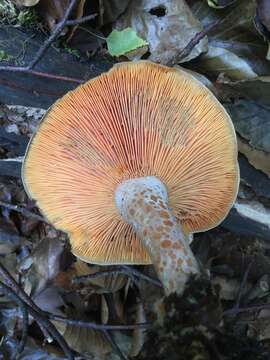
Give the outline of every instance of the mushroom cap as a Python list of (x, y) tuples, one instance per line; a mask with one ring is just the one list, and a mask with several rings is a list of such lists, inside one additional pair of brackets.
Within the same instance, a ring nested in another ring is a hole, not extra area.
[(55, 227), (68, 233), (73, 253), (84, 261), (100, 264), (147, 264), (151, 263), (148, 253), (130, 225), (125, 222), (118, 213), (115, 203), (115, 189), (124, 180), (146, 176), (157, 176), (167, 188), (170, 207), (186, 233), (205, 231), (218, 225), (226, 216), (236, 197), (239, 183), (236, 136), (230, 117), (223, 107), (209, 90), (192, 76), (183, 70), (170, 68), (147, 61), (139, 61), (117, 64), (109, 71), (89, 81), (68, 93), (49, 109), (28, 148), (23, 168), (24, 186), (29, 196), (36, 201), (43, 214)]

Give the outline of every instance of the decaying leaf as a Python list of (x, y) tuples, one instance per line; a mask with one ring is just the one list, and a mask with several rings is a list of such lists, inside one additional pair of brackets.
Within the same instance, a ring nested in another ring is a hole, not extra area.
[[(52, 0), (39, 0), (38, 6), (38, 10), (40, 14), (44, 19), (46, 23), (50, 30), (54, 30), (53, 29), (59, 20), (61, 20), (69, 4), (69, 0), (60, 0), (56, 1)], [(83, 9), (85, 1), (86, 0), (78, 0), (75, 8), (73, 12), (73, 16), (76, 18), (81, 16), (83, 13)]]
[(266, 56), (267, 60), (270, 60), (270, 43), (269, 45), (270, 37), (270, 2), (267, 0), (257, 0), (256, 16), (255, 17), (254, 22), (256, 27), (258, 31), (268, 43), (268, 50)]
[(99, 10), (100, 24), (102, 25), (114, 22), (126, 9), (128, 7), (131, 0), (99, 0)]
[(209, 6), (214, 8), (217, 9), (221, 9), (226, 7), (229, 6), (236, 1), (238, 0), (207, 0)]
[[(199, 21), (195, 18), (190, 9), (184, 0), (167, 0), (163, 1), (159, 0), (133, 0), (124, 14), (119, 19), (115, 25), (118, 30), (122, 30), (130, 26), (138, 35), (149, 43), (150, 60), (164, 64), (171, 64), (178, 63), (178, 55), (198, 32), (202, 31), (202, 27)], [(207, 39), (203, 38), (193, 49), (189, 55), (180, 62), (188, 61), (198, 56), (207, 50)]]
[[(110, 345), (102, 332), (93, 329), (80, 327), (78, 326), (54, 322), (54, 324), (59, 331), (63, 336), (71, 348), (83, 355), (83, 358), (87, 360), (106, 360), (108, 355), (112, 350)], [(86, 321), (90, 319), (82, 315), (80, 316), (78, 310), (74, 311), (70, 310), (67, 315), (69, 318), (81, 320)]]
[[(119, 290), (126, 285), (127, 281), (128, 281), (126, 276), (121, 274), (109, 274), (111, 275), (102, 276), (95, 278), (87, 280), (86, 284), (90, 284), (95, 287), (97, 293), (115, 292)], [(97, 273), (96, 272), (109, 270), (113, 267), (107, 266), (100, 266), (96, 265), (88, 266), (88, 264), (78, 259), (74, 264), (75, 272), (76, 276), (80, 276)]]
[(217, 25), (208, 33), (209, 51), (201, 56), (198, 63), (201, 71), (209, 75), (216, 76), (223, 73), (230, 78), (235, 80), (244, 79), (251, 79), (257, 76), (269, 73), (270, 69), (269, 63), (265, 59), (265, 54), (267, 50), (267, 45), (259, 35), (255, 33), (253, 21), (257, 3), (253, 0), (248, 1), (244, 0), (239, 0), (224, 9), (216, 10), (209, 7), (206, 1), (202, 1), (196, 0), (192, 6), (192, 10), (194, 14), (201, 22), (203, 26), (207, 26), (218, 21)]
[[(30, 270), (27, 272), (25, 281), (27, 282), (27, 286), (31, 293), (36, 295), (46, 287), (48, 283), (54, 279), (58, 273), (60, 268), (60, 258), (64, 249), (64, 244), (57, 239), (52, 239), (44, 238), (33, 251), (31, 255), (27, 258), (26, 258), (21, 266), (25, 266), (27, 268), (30, 266)], [(25, 265), (28, 263), (29, 265)]]
[(16, 5), (21, 7), (23, 6), (27, 7), (31, 7), (36, 5), (38, 4), (40, 0), (12, 0)]
[(270, 178), (270, 153), (265, 152), (257, 149), (249, 145), (247, 141), (245, 141), (240, 137), (238, 137), (238, 150), (247, 157), (248, 161), (252, 165), (257, 169), (262, 171), (268, 175)]
[(248, 141), (251, 146), (259, 150), (264, 151), (270, 153), (270, 109), (268, 106), (245, 99), (240, 99), (231, 104), (226, 104), (226, 108), (229, 110), (234, 124), (237, 131), (242, 137)]
[(10, 220), (9, 222), (0, 218), (0, 255), (5, 255), (9, 254), (13, 252), (21, 245), (23, 240), (21, 236), (19, 235), (18, 231), (12, 222)]
[[(132, 342), (132, 346), (129, 355), (132, 357), (138, 356), (143, 346), (145, 339), (145, 330), (141, 329), (137, 329), (133, 331)], [(136, 323), (142, 323), (147, 322), (146, 316), (143, 305), (140, 301), (139, 303), (136, 304)]]
[(123, 31), (113, 30), (110, 34), (106, 39), (109, 53), (113, 56), (119, 56), (127, 54), (136, 49), (144, 47), (144, 52), (146, 52), (148, 43), (144, 40), (138, 36), (134, 30), (130, 28), (125, 28), (127, 29), (121, 30)]

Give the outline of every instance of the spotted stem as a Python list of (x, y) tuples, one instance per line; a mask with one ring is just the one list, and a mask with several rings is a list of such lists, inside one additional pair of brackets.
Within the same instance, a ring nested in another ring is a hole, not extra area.
[(153, 176), (139, 178), (128, 180), (123, 182), (117, 187), (115, 195), (116, 205), (120, 214), (134, 229), (139, 237), (143, 242), (149, 253), (158, 275), (164, 287), (166, 295), (175, 292), (179, 294), (183, 292), (185, 284), (190, 275), (199, 273), (199, 268), (196, 260), (190, 248), (189, 243), (182, 230), (180, 225), (172, 213), (168, 205), (168, 197), (165, 185), (157, 178)]

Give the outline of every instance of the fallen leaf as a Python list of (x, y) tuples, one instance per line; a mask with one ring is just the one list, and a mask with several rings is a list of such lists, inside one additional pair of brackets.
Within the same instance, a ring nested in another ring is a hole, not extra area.
[(199, 68), (204, 73), (216, 77), (222, 72), (228, 77), (235, 80), (246, 79), (252, 79), (259, 75), (263, 75), (270, 72), (270, 64), (265, 60), (265, 56), (267, 49), (267, 45), (260, 36), (255, 32), (254, 25), (254, 16), (256, 8), (256, 2), (253, 0), (248, 1), (244, 0), (239, 0), (233, 3), (232, 5), (218, 11), (209, 7), (206, 1), (200, 1), (196, 0), (193, 4), (192, 9), (193, 13), (201, 22), (204, 27), (217, 22), (217, 25), (207, 34), (209, 43), (209, 48), (208, 52), (204, 54), (193, 64), (194, 68)]
[(131, 0), (99, 0), (99, 8), (100, 24), (102, 25), (106, 24), (111, 23), (117, 20), (117, 19), (126, 9), (129, 5)]
[(229, 112), (231, 116), (236, 129), (239, 134), (253, 147), (257, 149), (265, 152), (270, 153), (270, 107), (262, 104), (245, 99), (240, 99), (230, 103), (225, 104), (226, 108)]
[[(94, 287), (96, 292), (98, 293), (115, 292), (119, 290), (126, 285), (128, 281), (127, 276), (120, 274), (108, 274), (110, 275), (101, 276), (94, 278), (88, 280), (83, 283), (86, 284), (90, 284)], [(74, 267), (76, 276), (81, 276), (90, 274), (94, 274), (98, 272), (113, 269), (109, 266), (100, 266), (96, 265), (88, 266), (88, 264), (78, 259), (74, 264)]]
[(26, 7), (30, 7), (34, 6), (39, 3), (40, 0), (12, 0), (16, 5), (20, 7), (24, 6)]
[[(129, 27), (121, 31), (115, 30), (113, 30), (107, 38), (106, 40), (108, 48), (110, 55), (115, 56), (119, 56), (124, 55), (134, 50), (142, 47), (146, 47), (148, 44), (146, 41), (139, 37), (133, 29)], [(148, 50), (146, 49), (145, 53)]]
[(239, 137), (238, 138), (237, 140), (238, 144), (238, 150), (247, 157), (248, 161), (252, 165), (257, 169), (262, 171), (270, 177), (270, 153), (267, 153), (263, 151), (258, 150), (252, 147), (245, 141)]
[(208, 5), (213, 8), (217, 9), (221, 9), (226, 7), (229, 6), (236, 1), (238, 0), (207, 0)]
[(9, 222), (0, 218), (0, 255), (6, 255), (11, 253), (18, 249), (20, 245), (21, 245), (23, 240), (19, 234), (17, 229), (13, 223), (11, 221)]
[[(149, 45), (149, 51), (150, 53), (149, 60), (164, 64), (173, 64), (178, 63), (178, 56), (181, 52), (195, 35), (202, 30), (202, 26), (196, 18), (184, 0), (133, 0), (127, 10), (116, 22), (115, 27), (120, 30), (130, 27), (142, 38), (146, 40)], [(207, 50), (207, 40), (205, 36), (192, 50), (190, 54), (180, 61), (188, 61), (198, 56)]]
[[(138, 356), (138, 355), (142, 348), (145, 340), (146, 331), (143, 329), (137, 329), (133, 331), (132, 340), (132, 344), (131, 349), (129, 355), (132, 357)], [(147, 322), (146, 316), (142, 302), (138, 302), (136, 305), (136, 319), (135, 323), (142, 323)]]
[[(89, 359), (106, 360), (108, 355), (112, 350), (110, 345), (102, 332), (93, 329), (67, 324), (62, 323), (54, 321), (54, 324), (59, 331), (65, 339), (69, 346), (76, 351), (83, 355), (84, 355), (84, 359)], [(80, 316), (77, 308), (76, 311), (69, 309), (67, 316), (69, 318), (85, 321), (90, 319), (83, 315)]]
[(27, 281), (31, 284), (31, 293), (33, 296), (38, 294), (40, 292), (46, 287), (48, 283), (54, 279), (60, 270), (60, 258), (63, 252), (64, 248), (64, 244), (56, 239), (52, 239), (44, 238), (33, 251), (29, 257), (25, 259), (21, 266), (25, 263), (31, 261), (30, 265), (30, 269), (27, 273), (25, 277)]

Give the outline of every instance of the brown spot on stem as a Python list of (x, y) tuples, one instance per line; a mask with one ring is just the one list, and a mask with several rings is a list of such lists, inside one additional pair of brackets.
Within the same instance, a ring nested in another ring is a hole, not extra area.
[(145, 212), (147, 213), (151, 212), (151, 208), (152, 209), (150, 205), (146, 205), (145, 208)]
[(157, 202), (157, 197), (154, 195), (152, 195), (150, 196), (151, 200), (152, 200), (156, 202)]
[(160, 217), (163, 218), (168, 219), (170, 217), (167, 211), (162, 210), (161, 212), (160, 210)]
[(181, 266), (182, 268), (183, 260), (184, 259), (179, 258), (177, 262), (179, 266)]
[(165, 220), (163, 221), (164, 225), (172, 227), (173, 226), (173, 222), (172, 222), (169, 220)]
[(190, 257), (187, 261), (187, 264), (191, 267), (193, 264), (193, 262), (191, 258)]
[(132, 217), (133, 215), (134, 217), (135, 211), (134, 209), (130, 209), (129, 212), (129, 213)]
[(171, 241), (169, 240), (163, 240), (161, 243), (161, 247), (164, 248), (170, 248), (171, 246)]

